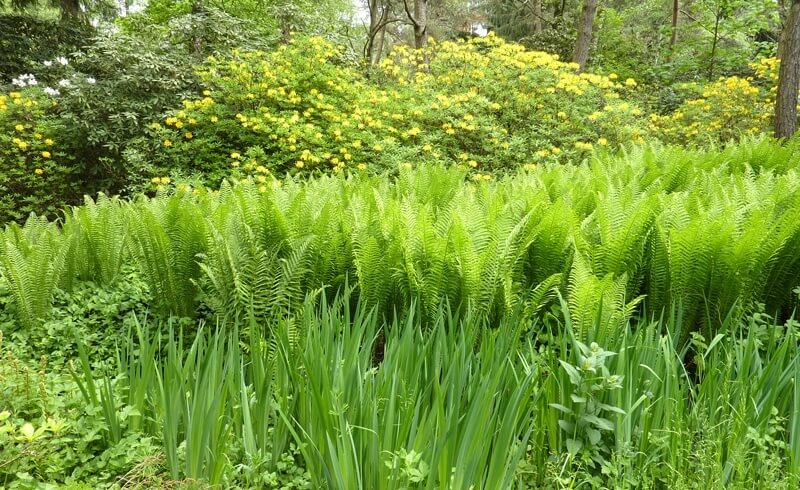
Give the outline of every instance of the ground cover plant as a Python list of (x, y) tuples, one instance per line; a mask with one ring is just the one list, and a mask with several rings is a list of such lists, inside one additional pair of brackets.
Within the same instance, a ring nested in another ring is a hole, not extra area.
[(465, 170), (423, 164), (392, 175), (353, 174), (260, 182), (252, 178), (215, 190), (181, 187), (131, 201), (102, 196), (68, 212), (61, 223), (33, 217), (23, 226), (9, 223), (1, 235), (0, 262), (3, 307), (2, 485), (15, 489), (50, 483), (96, 487), (381, 488), (694, 488), (792, 488), (797, 482), (797, 342), (794, 312), (800, 298), (800, 194), (796, 145), (754, 140), (714, 153), (655, 145), (604, 155), (575, 166), (548, 165), (493, 181), (469, 179)]

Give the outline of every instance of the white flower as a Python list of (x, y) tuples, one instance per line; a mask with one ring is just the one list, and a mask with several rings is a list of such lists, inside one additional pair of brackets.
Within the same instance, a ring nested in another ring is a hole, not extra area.
[(58, 82), (59, 86), (67, 88), (66, 87), (71, 87), (71, 83), (70, 80), (64, 79), (63, 79)]
[(12, 84), (19, 87), (33, 86), (38, 85), (38, 83), (33, 74), (22, 74), (18, 78), (12, 79)]
[(45, 87), (43, 90), (46, 94), (54, 97), (60, 95), (60, 92), (56, 89), (49, 87)]
[(86, 80), (86, 82), (90, 84), (94, 84), (96, 83), (96, 79), (92, 77), (87, 77)]
[(68, 61), (67, 58), (62, 56), (63, 57), (60, 57), (56, 58), (56, 61), (62, 65), (68, 65)]
[(52, 66), (53, 61), (51, 61), (48, 60), (43, 62), (43, 65), (48, 67)]

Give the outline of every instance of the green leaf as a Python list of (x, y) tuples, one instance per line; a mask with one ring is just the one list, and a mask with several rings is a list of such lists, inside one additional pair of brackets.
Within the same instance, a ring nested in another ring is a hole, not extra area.
[(550, 403), (549, 406), (569, 415), (573, 415), (574, 413), (572, 410), (565, 406), (560, 404), (554, 403)]
[(570, 380), (573, 385), (578, 386), (581, 384), (582, 378), (581, 374), (575, 367), (568, 363), (560, 359), (559, 362), (565, 370), (569, 376)]
[(583, 442), (578, 440), (572, 439), (571, 438), (566, 440), (566, 446), (568, 451), (570, 455), (574, 456), (579, 453), (583, 446)]

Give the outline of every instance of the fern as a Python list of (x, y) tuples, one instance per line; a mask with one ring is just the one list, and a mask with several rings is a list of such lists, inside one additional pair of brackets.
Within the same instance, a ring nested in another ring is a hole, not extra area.
[(81, 279), (99, 281), (108, 285), (115, 281), (128, 256), (128, 222), (120, 207), (119, 199), (100, 195), (96, 202), (87, 197), (83, 206), (74, 209), (71, 215), (68, 215), (64, 225), (64, 234), (76, 233), (76, 268)]
[(55, 226), (40, 218), (32, 217), (27, 221), (24, 230), (15, 224), (10, 224), (0, 238), (0, 274), (5, 281), (12, 297), (16, 316), (22, 326), (32, 328), (46, 320), (52, 308), (52, 298), (56, 289), (64, 280), (65, 273), (69, 271), (67, 261), (73, 246), (73, 240), (71, 236), (61, 238)]

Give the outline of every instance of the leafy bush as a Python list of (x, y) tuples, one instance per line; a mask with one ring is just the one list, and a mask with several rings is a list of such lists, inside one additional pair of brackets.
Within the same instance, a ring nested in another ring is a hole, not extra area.
[(0, 223), (14, 220), (22, 221), (31, 213), (44, 214), (52, 216), (67, 202), (76, 202), (80, 197), (81, 188), (78, 171), (70, 141), (62, 139), (66, 130), (61, 121), (51, 116), (54, 102), (37, 88), (0, 94)]
[(420, 54), (399, 46), (368, 79), (342, 59), (342, 50), (320, 38), (296, 39), (272, 53), (242, 52), (230, 60), (210, 58), (201, 75), (206, 88), (201, 97), (186, 101), (160, 124), (151, 126), (152, 139), (144, 158), (158, 163), (153, 175), (165, 175), (175, 168), (183, 173), (202, 172), (214, 183), (232, 170), (235, 175), (249, 174), (266, 181), (266, 173), (340, 171), (344, 169), (396, 170), (398, 165), (425, 162), (457, 164), (484, 172), (514, 169), (524, 164), (584, 156), (593, 145), (616, 146), (631, 139), (641, 141), (643, 133), (636, 122), (641, 110), (620, 100), (620, 94), (636, 84), (632, 79), (623, 84), (608, 77), (577, 73), (575, 67), (544, 53), (530, 52), (493, 36), (488, 39), (434, 44), (428, 67), (421, 64)]
[[(32, 211), (51, 215), (64, 204), (72, 204), (85, 193), (93, 195), (100, 190), (109, 193), (126, 192), (131, 182), (138, 184), (152, 176), (152, 165), (126, 150), (145, 134), (145, 126), (161, 119), (163, 114), (181, 100), (198, 91), (198, 80), (194, 66), (205, 54), (214, 53), (222, 57), (234, 46), (266, 47), (269, 43), (255, 36), (251, 25), (209, 8), (204, 14), (176, 18), (166, 26), (145, 27), (128, 20), (128, 29), (96, 32), (89, 43), (76, 52), (46, 52), (52, 56), (32, 61), (24, 72), (15, 72), (8, 93), (2, 93), (0, 123), (7, 137), (0, 139), (3, 167), (10, 184), (3, 189), (0, 205), (0, 223), (12, 219), (21, 221)], [(47, 134), (43, 140), (57, 141), (57, 153), (27, 140), (20, 143), (14, 141), (13, 129), (19, 122), (36, 134)], [(44, 150), (62, 166), (54, 168), (52, 162), (41, 162)], [(16, 156), (20, 149), (30, 149), (23, 165)], [(14, 104), (10, 93), (23, 94), (22, 104)], [(40, 169), (42, 178), (35, 179), (24, 174)], [(200, 32), (201, 51), (196, 52), (195, 35)], [(37, 101), (34, 105), (26, 104), (28, 99)], [(75, 188), (63, 188), (76, 183)]]
[(38, 77), (43, 67), (42, 62), (54, 59), (77, 51), (90, 44), (95, 31), (89, 23), (77, 22), (61, 22), (20, 15), (0, 15), (0, 76), (0, 85), (9, 84), (12, 79), (24, 74), (32, 74)]
[[(20, 344), (3, 336), (4, 325), (0, 325), (0, 396), (0, 480), (5, 488), (14, 489), (35, 488), (45, 483), (58, 482), (77, 489), (112, 488), (118, 479), (151, 459), (158, 459), (157, 440), (132, 432), (119, 445), (110, 447), (104, 441), (104, 421), (97, 407), (88, 406), (83, 399), (76, 383), (71, 379), (63, 365), (51, 366), (49, 356), (43, 354), (38, 362), (17, 356), (12, 349)], [(123, 413), (121, 417), (125, 428), (127, 416)]]
[(778, 61), (774, 58), (765, 58), (751, 64), (755, 77), (745, 77), (733, 76), (703, 85), (697, 84), (684, 84), (677, 87), (684, 92), (685, 100), (672, 111), (663, 115), (654, 114), (650, 116), (651, 129), (662, 140), (673, 143), (703, 145), (728, 142), (742, 137), (768, 133), (772, 123), (778, 74)]

